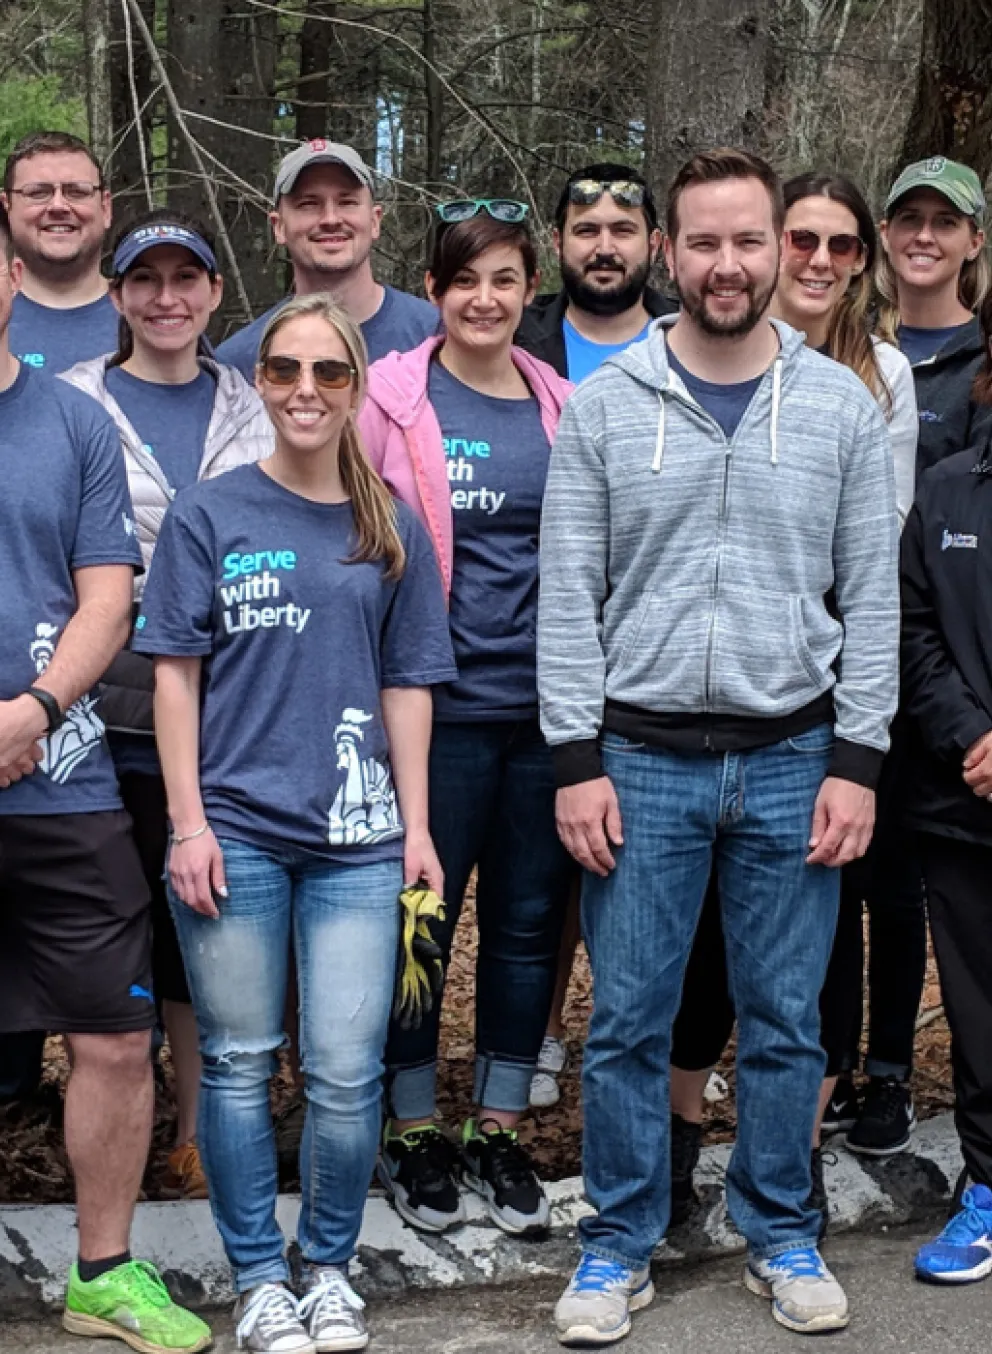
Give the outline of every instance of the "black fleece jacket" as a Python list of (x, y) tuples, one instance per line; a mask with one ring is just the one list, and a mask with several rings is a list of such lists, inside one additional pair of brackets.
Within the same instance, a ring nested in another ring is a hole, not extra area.
[(992, 444), (987, 440), (940, 463), (925, 475), (902, 535), (902, 707), (909, 720), (914, 747), (908, 760), (912, 778), (908, 791), (908, 825), (938, 834), (992, 846), (992, 803), (974, 794), (962, 778), (964, 755), (974, 742), (992, 729)]
[(969, 325), (931, 358), (913, 366), (920, 423), (917, 456), (917, 476), (918, 482), (926, 470), (946, 458), (983, 441), (992, 428), (992, 406), (979, 406), (971, 399), (971, 389), (984, 357), (984, 348), (978, 320), (976, 316)]

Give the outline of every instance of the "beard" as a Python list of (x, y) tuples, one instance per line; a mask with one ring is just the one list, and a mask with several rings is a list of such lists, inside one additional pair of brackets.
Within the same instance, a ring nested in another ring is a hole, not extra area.
[(747, 300), (747, 307), (742, 314), (725, 316), (711, 313), (707, 306), (707, 299), (711, 292), (709, 286), (698, 292), (681, 287), (676, 278), (676, 284), (682, 308), (704, 333), (715, 337), (742, 338), (753, 330), (768, 310), (777, 285), (778, 271), (768, 285), (759, 290), (755, 283), (749, 282), (744, 290)]
[[(560, 267), (563, 289), (569, 301), (579, 310), (599, 316), (614, 316), (629, 310), (640, 302), (646, 287), (651, 265), (649, 259), (629, 271), (612, 257), (599, 256), (581, 269), (574, 268), (560, 258)], [(615, 269), (615, 280), (605, 287), (586, 282), (587, 274), (603, 268)]]

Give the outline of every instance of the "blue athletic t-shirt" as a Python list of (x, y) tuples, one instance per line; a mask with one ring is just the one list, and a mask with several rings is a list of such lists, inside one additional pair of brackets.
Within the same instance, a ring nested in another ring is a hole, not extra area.
[(403, 830), (391, 774), (379, 693), (384, 687), (431, 686), (455, 677), (439, 569), (428, 536), (408, 508), (397, 504), (398, 526), (408, 555), (400, 580), (385, 581), (383, 563), (346, 563), (355, 545), (351, 503), (318, 504), (283, 488), (253, 464), (181, 491), (165, 517), (151, 566), (133, 643), (135, 651), (161, 655), (202, 656), (200, 786), (207, 818), (216, 833), (263, 846), (286, 846), (345, 864), (401, 857)]
[(934, 357), (942, 348), (959, 334), (970, 327), (970, 321), (963, 324), (940, 328), (924, 328), (905, 325), (899, 325), (897, 331), (898, 346), (912, 365), (928, 361)]
[(105, 373), (106, 386), (143, 442), (145, 451), (155, 458), (173, 489), (178, 490), (197, 482), (216, 393), (216, 383), (211, 372), (203, 368), (193, 381), (177, 385), (148, 382), (115, 365)]
[(731, 440), (743, 416), (763, 378), (763, 374), (744, 382), (723, 384), (706, 381), (689, 372), (678, 360), (668, 346), (667, 354), (669, 367), (679, 375), (693, 399), (719, 424), (727, 439)]
[(568, 379), (576, 384), (594, 371), (609, 357), (623, 351), (632, 344), (645, 338), (651, 321), (647, 321), (643, 329), (632, 338), (624, 342), (607, 344), (594, 342), (583, 336), (570, 322), (566, 316), (563, 322), (563, 332), (565, 341), (567, 373)]
[(449, 617), (459, 680), (435, 693), (435, 719), (448, 722), (533, 718), (537, 712), (536, 673), (536, 631), (540, 513), (551, 451), (536, 398), (510, 399), (490, 396), (469, 388), (435, 360), (429, 371), (428, 396), (442, 431), (453, 513), (454, 551)]
[[(361, 325), (370, 364), (393, 351), (409, 351), (437, 332), (439, 325), (439, 314), (436, 308), (426, 301), (387, 285), (379, 311)], [(216, 351), (217, 361), (236, 367), (248, 381), (253, 382), (261, 337), (270, 319), (280, 311), (290, 298), (280, 302), (220, 344)]]
[[(72, 571), (83, 567), (114, 564), (141, 565), (119, 436), (114, 423), (93, 399), (66, 383), (22, 365), (13, 386), (0, 394), (0, 645), (0, 700), (19, 696), (48, 667), (62, 631), (77, 609)], [(50, 815), (111, 810), (120, 807), (117, 784), (94, 694), (85, 695), (69, 708), (63, 726), (41, 741), (45, 757), (34, 772), (0, 793), (0, 814)]]
[(119, 316), (108, 294), (86, 305), (67, 309), (59, 309), (39, 304), (20, 293), (14, 296), (8, 337), (10, 351), (26, 365), (57, 376), (77, 363), (116, 351), (118, 343)]

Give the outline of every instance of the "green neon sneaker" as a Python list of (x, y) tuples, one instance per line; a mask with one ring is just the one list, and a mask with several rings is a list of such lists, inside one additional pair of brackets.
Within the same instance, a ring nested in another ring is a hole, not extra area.
[(173, 1301), (154, 1266), (146, 1261), (132, 1260), (116, 1267), (89, 1283), (81, 1281), (76, 1264), (71, 1267), (63, 1317), (63, 1328), (70, 1333), (94, 1337), (113, 1337), (123, 1341), (140, 1354), (198, 1354), (212, 1343), (212, 1331), (202, 1320)]

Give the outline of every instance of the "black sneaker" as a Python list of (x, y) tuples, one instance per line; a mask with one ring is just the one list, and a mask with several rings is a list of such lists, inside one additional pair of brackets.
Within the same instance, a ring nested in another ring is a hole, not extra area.
[(916, 1118), (909, 1088), (895, 1077), (871, 1078), (866, 1088), (862, 1111), (857, 1122), (847, 1135), (846, 1144), (851, 1151), (873, 1157), (885, 1157), (899, 1153), (908, 1146), (916, 1122)]
[(671, 1226), (677, 1226), (688, 1218), (698, 1201), (692, 1178), (700, 1156), (702, 1136), (702, 1125), (691, 1123), (675, 1112), (671, 1116)]
[[(550, 1224), (550, 1208), (543, 1188), (514, 1130), (503, 1129), (490, 1121), (468, 1121), (464, 1127), (462, 1147), (463, 1178), (466, 1185), (486, 1199), (490, 1216), (501, 1229), (513, 1235), (533, 1235), (544, 1232)], [(493, 1123), (492, 1129), (482, 1130), (483, 1123)]]
[[(817, 1211), (820, 1216), (818, 1237), (821, 1242), (827, 1233), (829, 1222), (829, 1208), (824, 1176), (824, 1153), (821, 1147), (812, 1147), (811, 1152), (811, 1187), (807, 1202), (809, 1208)], [(837, 1157), (830, 1153), (831, 1164), (836, 1164)]]
[(847, 1133), (853, 1128), (858, 1119), (861, 1107), (859, 1096), (850, 1076), (846, 1075), (838, 1078), (833, 1092), (825, 1110), (821, 1127), (821, 1131), (824, 1136), (830, 1136), (837, 1133)]
[(403, 1219), (416, 1228), (433, 1233), (442, 1232), (465, 1220), (464, 1207), (455, 1178), (458, 1167), (457, 1148), (438, 1127), (428, 1125), (407, 1130), (401, 1134), (386, 1133), (376, 1170), (379, 1180), (390, 1194), (397, 1211)]

